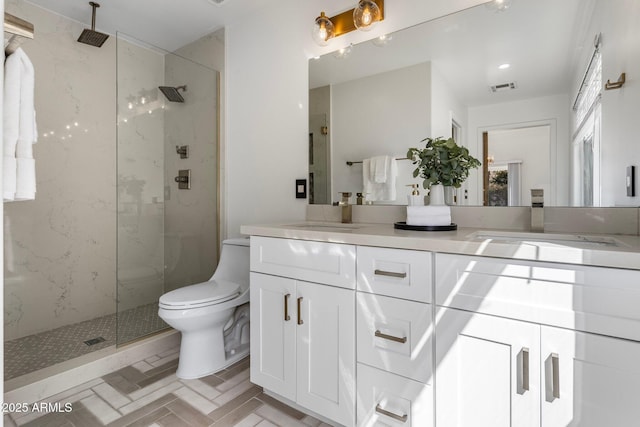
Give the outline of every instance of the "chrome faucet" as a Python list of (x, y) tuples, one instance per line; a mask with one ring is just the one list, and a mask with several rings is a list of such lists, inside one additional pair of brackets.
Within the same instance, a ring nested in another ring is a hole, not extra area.
[(341, 208), (342, 223), (352, 223), (352, 205), (349, 204), (349, 200), (352, 194), (351, 192), (340, 192), (341, 196), (342, 196), (341, 200), (338, 204)]
[(544, 189), (531, 189), (531, 231), (536, 232), (544, 232)]

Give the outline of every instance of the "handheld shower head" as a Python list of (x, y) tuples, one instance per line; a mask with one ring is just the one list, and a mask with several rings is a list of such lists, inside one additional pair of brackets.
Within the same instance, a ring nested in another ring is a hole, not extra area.
[(184, 85), (181, 86), (175, 87), (163, 86), (159, 86), (159, 88), (167, 99), (168, 101), (173, 102), (177, 102), (184, 103), (184, 98), (179, 92), (179, 90), (186, 91), (188, 86)]
[(77, 41), (83, 43), (93, 46), (97, 47), (101, 47), (107, 39), (108, 39), (109, 35), (95, 31), (96, 8), (101, 6), (97, 3), (92, 1), (88, 3), (92, 6), (92, 19), (91, 30), (87, 29), (84, 29)]

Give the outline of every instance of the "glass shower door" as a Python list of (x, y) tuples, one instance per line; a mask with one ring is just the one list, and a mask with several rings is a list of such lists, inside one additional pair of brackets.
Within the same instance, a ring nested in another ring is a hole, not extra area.
[[(217, 144), (218, 72), (178, 55), (166, 52), (119, 33), (117, 40), (117, 195), (118, 201), (117, 224), (117, 343), (123, 344), (169, 327), (158, 316), (158, 300), (163, 293), (191, 284), (208, 280), (215, 269), (217, 261), (217, 178), (218, 156)], [(175, 177), (190, 175), (190, 182), (178, 183)]]

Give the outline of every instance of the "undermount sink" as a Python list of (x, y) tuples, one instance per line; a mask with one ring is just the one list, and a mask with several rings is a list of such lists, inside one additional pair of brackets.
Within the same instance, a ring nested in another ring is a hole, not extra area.
[(625, 245), (616, 238), (605, 236), (597, 236), (574, 234), (536, 233), (486, 230), (484, 231), (478, 231), (470, 234), (469, 237), (474, 240), (501, 242), (545, 243), (569, 246), (588, 247), (617, 247)]
[(334, 223), (302, 223), (298, 224), (290, 224), (286, 226), (296, 228), (317, 231), (329, 231), (346, 232), (355, 230), (361, 227), (354, 225), (350, 224)]

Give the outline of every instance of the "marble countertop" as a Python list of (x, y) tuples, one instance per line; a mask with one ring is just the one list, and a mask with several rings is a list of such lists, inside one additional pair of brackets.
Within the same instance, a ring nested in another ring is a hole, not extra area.
[(284, 224), (246, 225), (241, 227), (241, 233), (248, 235), (307, 240), (369, 246), (431, 251), (435, 252), (494, 257), (621, 268), (640, 270), (640, 236), (623, 235), (577, 234), (537, 233), (471, 228), (459, 228), (454, 231), (441, 231), (435, 232), (402, 230), (394, 228), (393, 224), (369, 224), (361, 223), (345, 224), (330, 222), (300, 222)]

